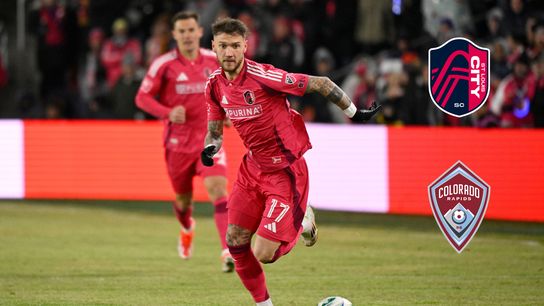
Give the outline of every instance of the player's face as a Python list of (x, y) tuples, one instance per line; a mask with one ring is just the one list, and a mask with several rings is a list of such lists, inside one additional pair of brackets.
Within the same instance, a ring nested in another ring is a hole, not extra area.
[(212, 42), (213, 50), (216, 52), (218, 60), (223, 70), (228, 73), (235, 73), (240, 71), (243, 60), (245, 51), (247, 50), (247, 42), (243, 36), (236, 34), (231, 34), (222, 33), (215, 35)]
[(172, 31), (173, 38), (176, 40), (178, 47), (182, 53), (186, 54), (192, 52), (200, 48), (200, 40), (203, 34), (203, 30), (198, 24), (195, 19), (191, 18), (185, 19), (177, 20), (174, 25), (174, 29)]

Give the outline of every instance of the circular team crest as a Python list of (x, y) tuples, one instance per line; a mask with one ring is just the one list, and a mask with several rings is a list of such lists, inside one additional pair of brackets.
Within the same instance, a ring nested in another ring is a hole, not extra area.
[(250, 90), (246, 90), (243, 94), (244, 99), (246, 103), (250, 105), (254, 104), (255, 101), (255, 97), (254, 93)]
[(458, 37), (449, 40), (439, 47), (429, 49), (428, 63), (429, 75), (428, 89), (432, 100), (437, 107), (444, 112), (456, 117), (462, 117), (470, 114), (478, 110), (487, 101), (490, 86), (489, 81), (490, 50), (479, 46), (467, 39)]

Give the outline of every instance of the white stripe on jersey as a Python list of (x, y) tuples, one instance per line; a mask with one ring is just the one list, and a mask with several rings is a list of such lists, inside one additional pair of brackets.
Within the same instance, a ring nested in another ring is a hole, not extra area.
[(253, 72), (253, 71), (248, 69), (247, 72), (253, 75), (258, 76), (262, 78), (268, 79), (273, 81), (280, 82), (281, 82), (281, 79), (278, 79), (274, 78), (258, 73)]
[(248, 63), (247, 66), (253, 68), (255, 69), (253, 70), (257, 70), (263, 73), (264, 74), (268, 74), (272, 76), (282, 77), (282, 73), (275, 71), (266, 71), (261, 67), (254, 65)]
[(265, 78), (276, 81), (281, 82), (282, 78), (282, 75), (278, 76), (270, 74), (266, 74), (260, 71), (253, 68), (248, 65), (247, 70), (250, 73)]
[(175, 50), (173, 50), (161, 56), (154, 60), (150, 67), (148, 71), (148, 75), (152, 77), (155, 77), (158, 72), (158, 71), (164, 64), (177, 58), (177, 54), (176, 54)]

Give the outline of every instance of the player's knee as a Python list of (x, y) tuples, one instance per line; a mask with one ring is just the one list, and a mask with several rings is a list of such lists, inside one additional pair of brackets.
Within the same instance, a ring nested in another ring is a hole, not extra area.
[(186, 209), (191, 206), (192, 202), (191, 196), (189, 195), (183, 195), (177, 194), (176, 197), (175, 204), (177, 207), (177, 208), (182, 210)]
[(236, 247), (244, 245), (249, 245), (251, 241), (251, 233), (247, 230), (241, 228), (237, 226), (230, 224), (229, 225), (227, 230), (226, 239), (227, 246), (232, 247)]
[(265, 250), (257, 248), (253, 250), (254, 254), (258, 261), (264, 264), (266, 264), (274, 262), (274, 258), (275, 252), (269, 250)]
[(227, 194), (225, 186), (224, 186), (221, 184), (214, 184), (212, 185), (207, 187), (207, 191), (209, 196), (212, 201), (214, 201), (221, 198), (221, 197), (225, 197)]

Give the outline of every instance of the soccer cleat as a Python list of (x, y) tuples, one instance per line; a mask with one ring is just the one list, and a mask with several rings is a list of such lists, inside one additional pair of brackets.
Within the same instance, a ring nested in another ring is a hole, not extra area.
[(192, 243), (196, 224), (195, 220), (191, 217), (191, 225), (190, 229), (181, 228), (180, 233), (178, 244), (178, 255), (183, 259), (189, 259), (192, 255)]
[(228, 249), (224, 249), (222, 252), (221, 257), (222, 267), (222, 271), (225, 273), (229, 273), (233, 271), (234, 271), (234, 264), (235, 266), (234, 260), (231, 255)]
[(303, 230), (302, 234), (301, 234), (304, 244), (309, 247), (314, 245), (317, 241), (318, 237), (318, 230), (315, 221), (315, 216), (313, 210), (309, 204), (308, 206), (302, 222)]

